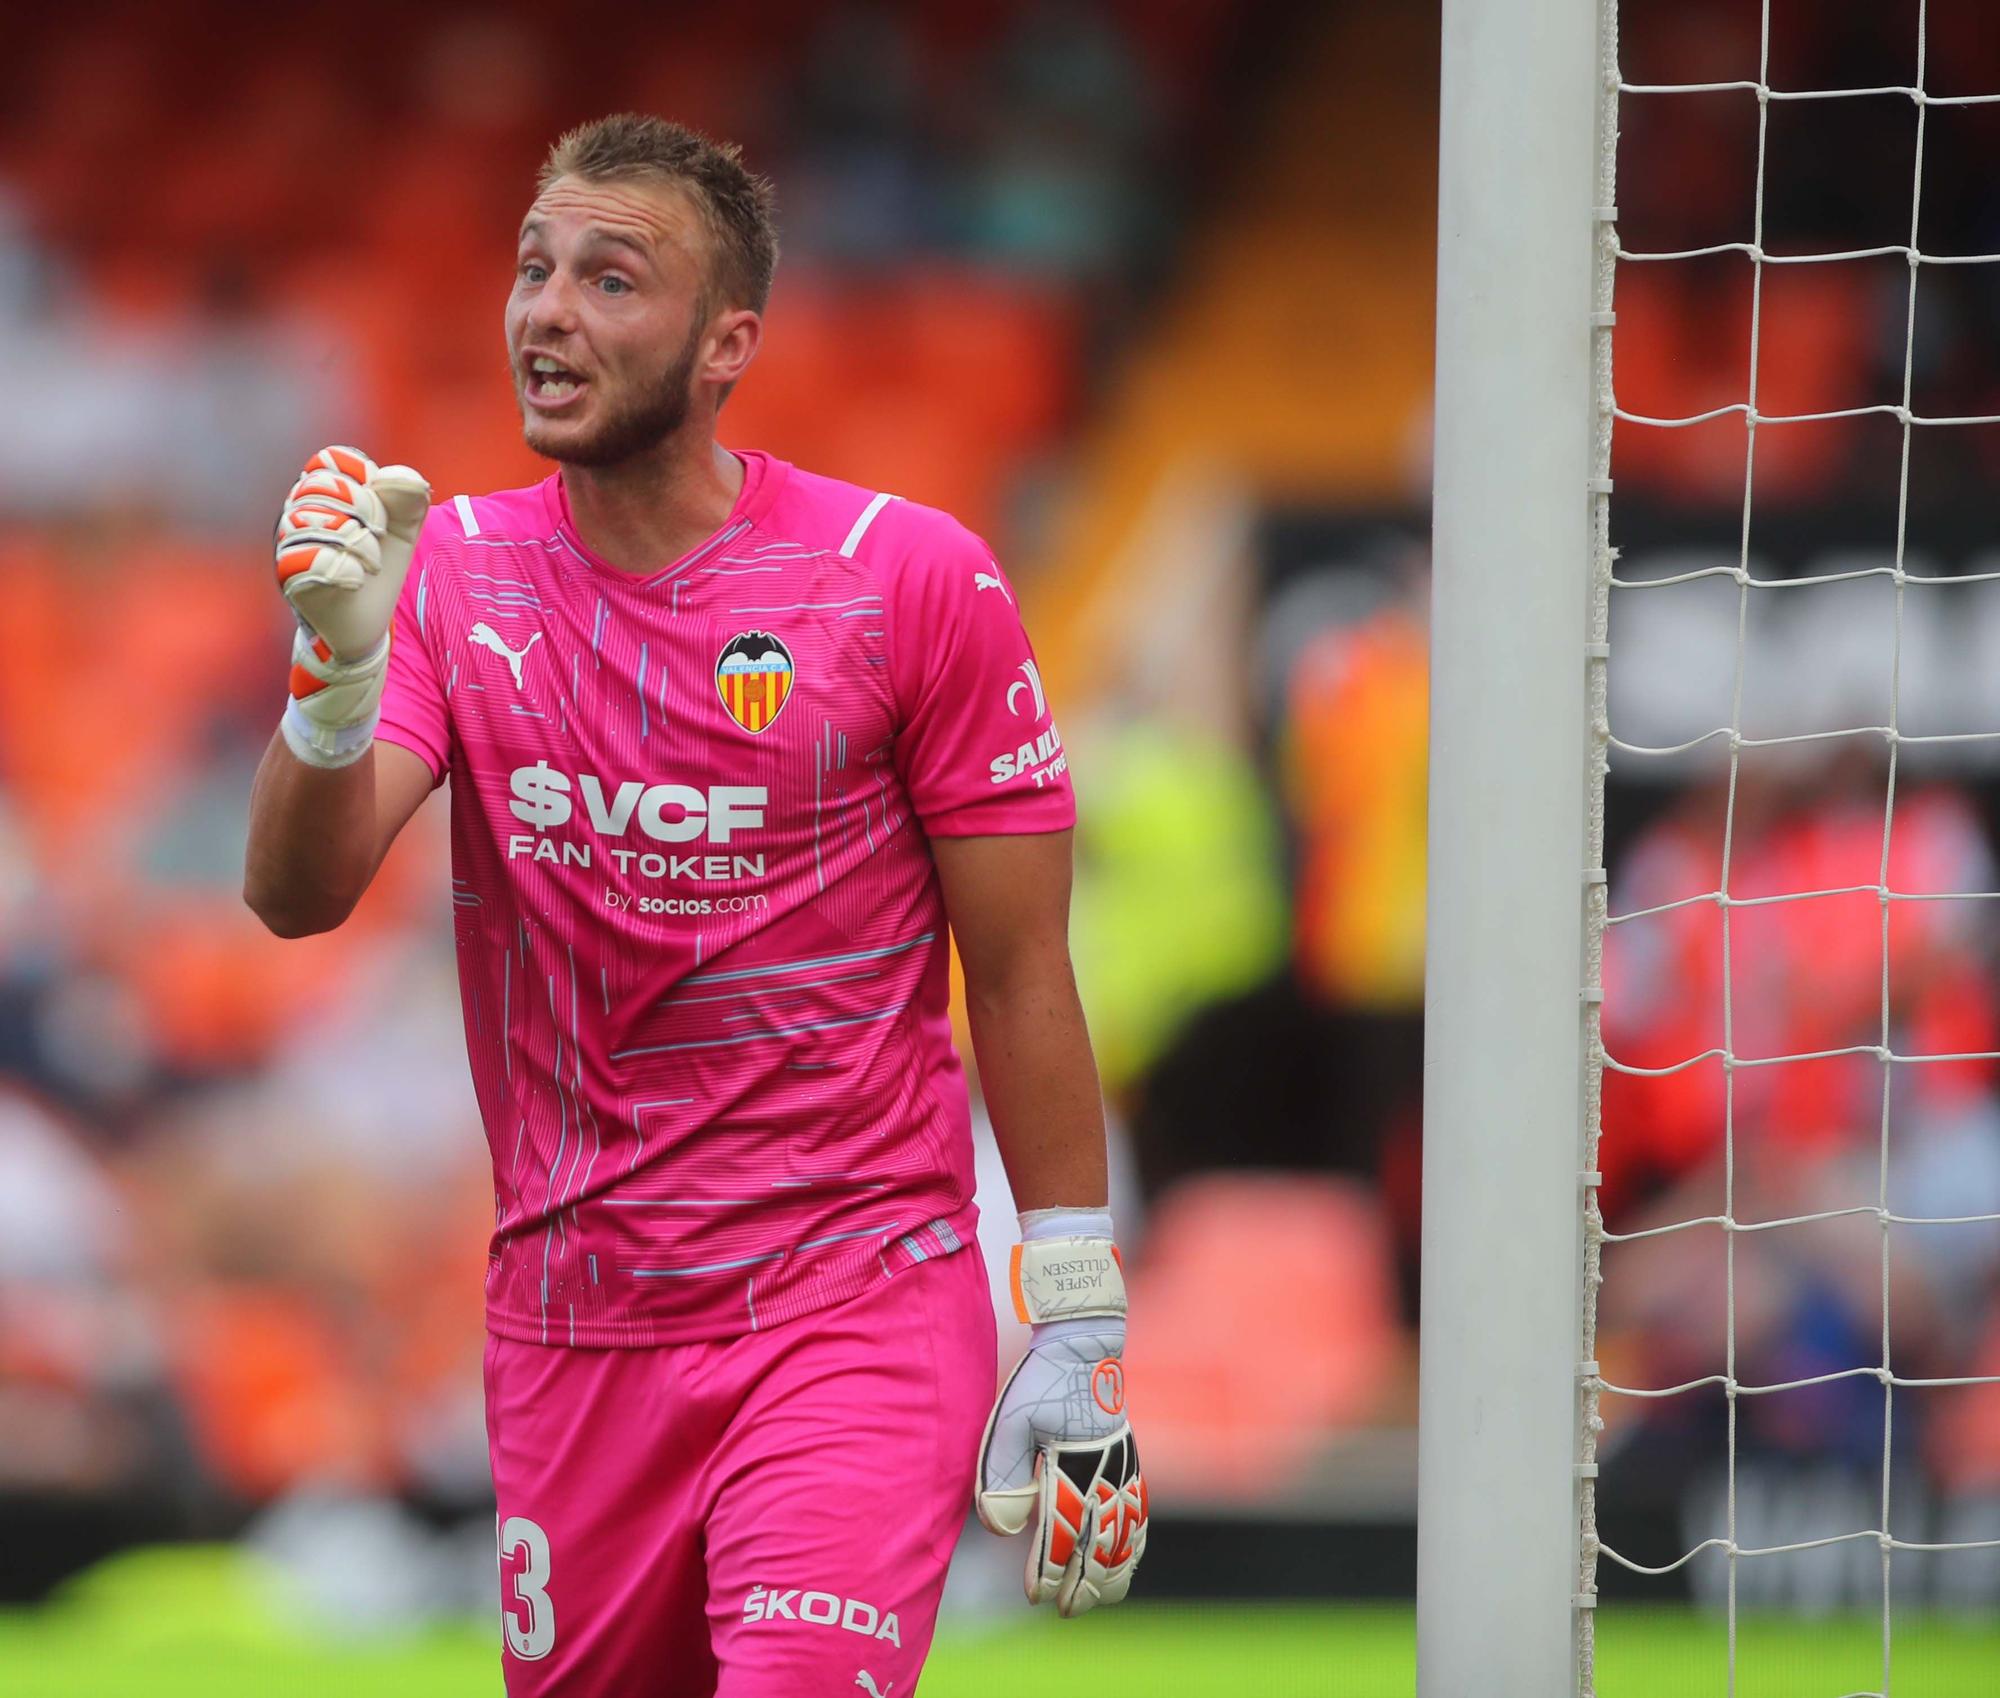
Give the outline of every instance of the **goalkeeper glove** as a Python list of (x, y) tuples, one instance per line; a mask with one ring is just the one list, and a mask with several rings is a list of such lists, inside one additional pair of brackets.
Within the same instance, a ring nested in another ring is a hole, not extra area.
[(1048, 1209), (1021, 1215), (1023, 1240), (1013, 1253), (1011, 1280), (1016, 1314), (1033, 1327), (1028, 1348), (1001, 1390), (982, 1439), (976, 1507), (981, 1522), (992, 1532), (1010, 1536), (1033, 1524), (1026, 1569), (1026, 1597), (1035, 1605), (1053, 1597), (1059, 1615), (1067, 1618), (1125, 1597), (1146, 1542), (1148, 1502), (1132, 1432), (1125, 1416), (1124, 1348), (1126, 1304), (1120, 1263), (1112, 1243), (1109, 1212)]
[(429, 508), (430, 487), (419, 474), (405, 466), (379, 467), (354, 448), (335, 446), (316, 452), (287, 496), (277, 527), (276, 566), (278, 584), (297, 616), (288, 707), (281, 727), (288, 746), (301, 761), (320, 767), (342, 767), (359, 758), (372, 740), (386, 673), (392, 615)]

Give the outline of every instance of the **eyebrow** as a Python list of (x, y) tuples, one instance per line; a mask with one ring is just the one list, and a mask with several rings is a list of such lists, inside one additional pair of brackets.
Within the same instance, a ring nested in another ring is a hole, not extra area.
[[(593, 225), (584, 234), (582, 242), (623, 247), (650, 265), (655, 258), (650, 249), (634, 237)], [(546, 234), (546, 222), (537, 218), (528, 218), (522, 225), (519, 238), (542, 237)]]

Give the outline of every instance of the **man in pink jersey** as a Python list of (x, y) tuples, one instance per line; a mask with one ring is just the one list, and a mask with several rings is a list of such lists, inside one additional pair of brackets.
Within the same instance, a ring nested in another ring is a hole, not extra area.
[[(559, 466), (538, 486), (432, 503), (420, 476), (340, 447), (315, 455), (280, 517), (278, 579), (300, 618), (290, 702), (253, 794), (245, 900), (281, 936), (340, 925), (422, 798), (450, 776), (454, 916), (469, 1057), (495, 1166), (486, 1375), (508, 1692), (610, 1697), (914, 1692), (968, 1494), (995, 1532), (1032, 1530), (1026, 1590), (1068, 1615), (1124, 1596), (1145, 1541), (1146, 1495), (1123, 1406), (1123, 1283), (1111, 1239), (1098, 1085), (1066, 949), (1073, 800), (1062, 746), (1007, 578), (982, 542), (942, 512), (716, 444), (716, 412), (756, 355), (776, 254), (769, 188), (727, 148), (660, 120), (620, 114), (561, 138), (524, 222), (505, 332), (529, 445)], [(948, 1022), (948, 938), (957, 940), (985, 1096), (1022, 1217), (1013, 1296), (1032, 1343), (994, 1402), (995, 1330), (975, 1237), (969, 1105)]]

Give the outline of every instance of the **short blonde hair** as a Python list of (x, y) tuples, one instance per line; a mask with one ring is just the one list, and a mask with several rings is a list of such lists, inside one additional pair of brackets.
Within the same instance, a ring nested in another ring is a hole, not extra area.
[(627, 112), (614, 114), (568, 130), (552, 145), (537, 178), (537, 194), (565, 175), (592, 182), (644, 179), (673, 182), (688, 192), (708, 228), (712, 241), (708, 291), (710, 307), (725, 304), (763, 311), (768, 301), (778, 257), (774, 188), (768, 179), (746, 168), (736, 144), (715, 141), (687, 127), (658, 117)]

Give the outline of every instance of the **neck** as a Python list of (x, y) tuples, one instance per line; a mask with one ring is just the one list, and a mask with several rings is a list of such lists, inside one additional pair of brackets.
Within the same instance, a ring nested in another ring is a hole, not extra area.
[(742, 462), (708, 436), (676, 431), (656, 449), (611, 467), (562, 466), (561, 474), (573, 526), (582, 542), (596, 555), (618, 569), (642, 576), (668, 565), (712, 535), (725, 522), (741, 490), (746, 473)]

